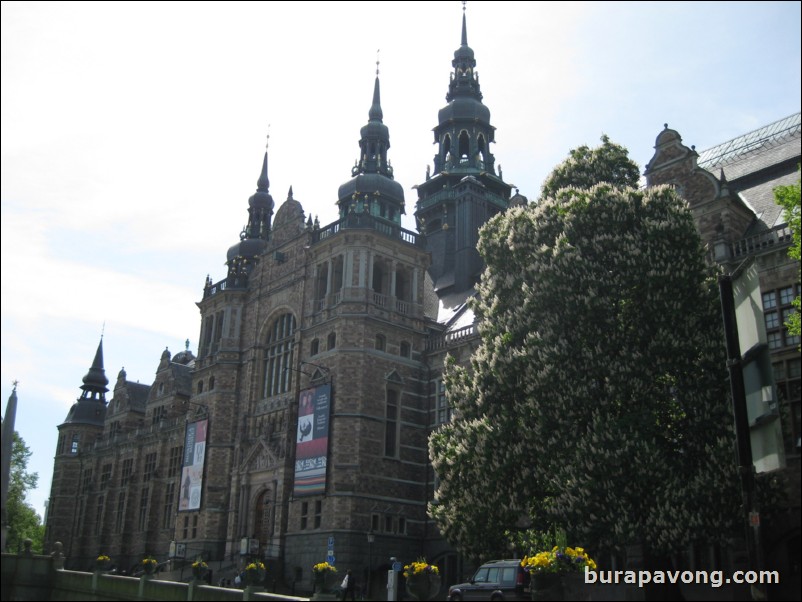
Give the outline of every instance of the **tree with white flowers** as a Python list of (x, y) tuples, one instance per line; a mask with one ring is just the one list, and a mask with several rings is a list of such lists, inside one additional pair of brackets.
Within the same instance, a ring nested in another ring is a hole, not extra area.
[(506, 531), (528, 524), (544, 529), (555, 525), (566, 530), (569, 542), (598, 552), (623, 551), (628, 545), (642, 545), (646, 553), (663, 554), (729, 536), (737, 521), (740, 498), (734, 460), (725, 353), (716, 284), (704, 260), (701, 242), (686, 203), (670, 188), (637, 189), (638, 170), (623, 148), (604, 137), (599, 148), (580, 147), (552, 173), (537, 204), (510, 210), (490, 221), (482, 230), (479, 249), (487, 265), (473, 303), (482, 341), (467, 370), (450, 362), (446, 370), (447, 396), (454, 409), (454, 421), (431, 434), (429, 454), (440, 481), (430, 513), (447, 539), (470, 557), (483, 558), (508, 554)]

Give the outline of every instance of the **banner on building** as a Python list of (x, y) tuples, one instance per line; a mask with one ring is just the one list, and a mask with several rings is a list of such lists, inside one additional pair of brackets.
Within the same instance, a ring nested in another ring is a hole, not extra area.
[(181, 476), (181, 484), (178, 511), (194, 511), (200, 509), (208, 426), (208, 419), (203, 419), (187, 424), (185, 436), (183, 464)]
[(315, 495), (325, 493), (331, 394), (331, 384), (326, 384), (302, 390), (300, 394), (296, 441), (294, 496)]

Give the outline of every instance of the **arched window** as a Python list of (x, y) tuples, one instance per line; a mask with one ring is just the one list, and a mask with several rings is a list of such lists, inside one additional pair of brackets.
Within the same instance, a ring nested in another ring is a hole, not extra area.
[(290, 385), (290, 367), (292, 366), (294, 333), (296, 325), (294, 316), (288, 313), (280, 316), (274, 321), (270, 329), (264, 359), (263, 397), (269, 397), (287, 392)]
[(403, 340), (400, 344), (400, 350), (399, 354), (403, 357), (408, 358), (410, 357), (410, 353), (411, 347), (409, 343)]
[(310, 355), (313, 356), (318, 354), (319, 352), (319, 347), (320, 341), (316, 338), (314, 339), (313, 339), (310, 345)]
[(442, 148), (443, 158), (446, 159), (448, 158), (448, 155), (451, 150), (451, 140), (450, 135), (446, 134), (443, 141)]
[(334, 349), (336, 346), (336, 333), (333, 332), (328, 335), (327, 340), (327, 349), (330, 350)]
[(386, 340), (385, 336), (381, 334), (377, 334), (375, 338), (375, 349), (381, 351), (385, 351), (386, 347)]
[(460, 159), (469, 157), (470, 149), (470, 142), (468, 132), (464, 130), (459, 134), (459, 155)]
[(202, 393), (204, 388), (203, 382), (201, 379), (197, 384), (197, 393)]
[(209, 390), (213, 390), (215, 386), (215, 377), (213, 376), (211, 376), (209, 380), (209, 384), (208, 388)]

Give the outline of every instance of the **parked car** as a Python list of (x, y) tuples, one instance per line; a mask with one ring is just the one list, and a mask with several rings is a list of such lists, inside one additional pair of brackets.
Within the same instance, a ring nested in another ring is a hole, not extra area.
[(484, 564), (478, 569), (469, 582), (457, 584), (449, 587), (448, 600), (454, 602), (480, 600), (485, 601), (530, 600), (531, 596), (529, 588), (530, 580), (530, 574), (521, 567), (519, 559), (508, 559), (491, 561)]

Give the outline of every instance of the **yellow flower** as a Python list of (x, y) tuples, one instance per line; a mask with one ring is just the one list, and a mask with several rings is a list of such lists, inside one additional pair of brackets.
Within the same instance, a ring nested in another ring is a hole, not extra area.
[(404, 569), (404, 577), (408, 579), (410, 575), (417, 575), (425, 572), (436, 575), (439, 574), (439, 570), (437, 566), (428, 564), (425, 559), (419, 558), (417, 561), (405, 566)]
[(583, 548), (578, 548), (554, 546), (551, 551), (544, 551), (538, 552), (531, 556), (527, 556), (519, 563), (524, 569), (530, 572), (545, 572), (554, 573), (582, 571), (586, 565), (592, 570), (596, 570), (596, 563), (588, 555)]
[(319, 573), (328, 571), (333, 573), (337, 573), (337, 568), (327, 562), (322, 562), (317, 564), (312, 567), (314, 572)]

